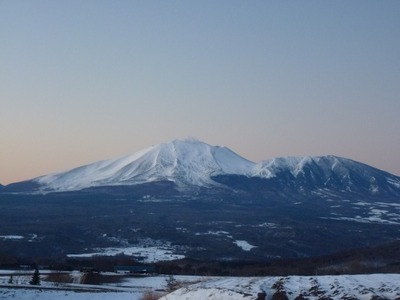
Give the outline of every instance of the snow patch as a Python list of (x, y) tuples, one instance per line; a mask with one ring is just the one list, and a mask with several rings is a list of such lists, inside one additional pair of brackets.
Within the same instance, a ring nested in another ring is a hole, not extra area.
[(242, 240), (237, 240), (232, 243), (234, 243), (244, 251), (250, 251), (254, 248), (257, 247), (250, 244), (246, 241)]
[(105, 237), (113, 241), (118, 241), (126, 246), (120, 247), (96, 248), (92, 252), (73, 254), (69, 254), (66, 256), (73, 258), (93, 257), (98, 256), (115, 256), (121, 254), (129, 256), (133, 256), (136, 260), (147, 263), (151, 263), (160, 261), (164, 261), (177, 260), (185, 258), (185, 256), (180, 254), (175, 254), (174, 251), (176, 250), (169, 241), (163, 241), (148, 239), (141, 240), (141, 244), (137, 245), (130, 245), (125, 241), (112, 237)]
[(24, 239), (24, 236), (16, 235), (2, 235), (1, 234), (0, 239), (7, 240), (19, 240)]

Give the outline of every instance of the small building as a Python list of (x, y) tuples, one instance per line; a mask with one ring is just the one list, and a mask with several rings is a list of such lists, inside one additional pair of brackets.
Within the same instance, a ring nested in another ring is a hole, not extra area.
[(80, 270), (80, 272), (85, 273), (99, 273), (101, 272), (97, 269), (92, 267), (82, 267)]
[(32, 270), (33, 269), (31, 265), (19, 265), (19, 269), (22, 270)]
[(146, 275), (155, 274), (155, 266), (144, 265), (142, 266), (118, 266), (114, 267), (114, 271), (117, 273), (127, 274), (138, 275)]

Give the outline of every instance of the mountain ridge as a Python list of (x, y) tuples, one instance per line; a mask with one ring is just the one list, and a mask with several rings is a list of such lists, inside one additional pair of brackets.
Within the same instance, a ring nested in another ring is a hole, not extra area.
[(196, 139), (189, 139), (178, 139), (152, 146), (129, 155), (118, 158), (99, 161), (65, 171), (50, 174), (0, 187), (4, 190), (19, 190), (22, 186), (25, 191), (34, 190), (43, 192), (74, 191), (95, 187), (108, 186), (134, 185), (162, 181), (169, 181), (181, 188), (194, 187), (217, 187), (222, 184), (213, 178), (220, 176), (242, 176), (246, 178), (256, 178), (266, 181), (270, 180), (280, 181), (283, 186), (294, 186), (297, 190), (306, 189), (310, 190), (329, 189), (376, 194), (382, 193), (400, 195), (400, 177), (359, 162), (349, 159), (332, 155), (323, 156), (285, 157), (279, 157), (255, 163), (237, 154), (225, 146), (213, 146)]

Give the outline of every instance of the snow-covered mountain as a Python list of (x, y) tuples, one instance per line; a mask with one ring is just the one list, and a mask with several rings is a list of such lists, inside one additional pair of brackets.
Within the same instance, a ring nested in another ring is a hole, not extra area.
[(89, 187), (116, 185), (131, 185), (165, 180), (175, 182), (178, 186), (187, 185), (208, 186), (216, 183), (212, 181), (211, 176), (233, 174), (238, 175), (251, 176), (255, 164), (241, 157), (226, 147), (213, 146), (194, 139), (182, 139), (156, 145), (122, 158), (100, 161), (64, 172), (43, 176), (33, 180), (39, 183), (42, 189), (62, 191), (71, 190), (77, 190)]
[(255, 163), (243, 158), (226, 147), (210, 145), (195, 139), (178, 139), (170, 142), (159, 144), (121, 158), (101, 161), (90, 164), (66, 171), (43, 176), (24, 182), (10, 185), (15, 189), (22, 187), (26, 190), (34, 188), (40, 191), (73, 191), (91, 187), (133, 185), (162, 181), (169, 181), (174, 183), (179, 187), (189, 187), (194, 186), (209, 187), (229, 184), (229, 180), (218, 181), (217, 177), (241, 176), (245, 179), (259, 179), (278, 189), (286, 189), (290, 187), (292, 191), (331, 189), (336, 191), (359, 192), (371, 194), (390, 194), (400, 195), (400, 177), (395, 176), (364, 164), (348, 159), (334, 156), (302, 157), (282, 157)]
[[(8, 218), (0, 218), (2, 227), (10, 229), (4, 231), (3, 236), (22, 236), (17, 242), (13, 240), (9, 251), (39, 251), (52, 256), (54, 251), (65, 253), (105, 253), (102, 249), (115, 249), (119, 253), (128, 246), (138, 248), (136, 241), (149, 238), (154, 241), (165, 240), (178, 246), (175, 253), (196, 259), (268, 260), (275, 257), (303, 257), (326, 254), (346, 249), (391, 241), (400, 238), (400, 178), (383, 171), (349, 159), (333, 156), (303, 157), (283, 157), (254, 163), (221, 146), (212, 146), (194, 139), (183, 139), (156, 145), (122, 158), (100, 161), (67, 171), (48, 175), (2, 187), (0, 193)], [(34, 238), (37, 243), (33, 250), (31, 242)], [(30, 228), (35, 222), (35, 232)], [(120, 245), (115, 245), (116, 240), (121, 241)], [(81, 244), (83, 235), (86, 242)]]

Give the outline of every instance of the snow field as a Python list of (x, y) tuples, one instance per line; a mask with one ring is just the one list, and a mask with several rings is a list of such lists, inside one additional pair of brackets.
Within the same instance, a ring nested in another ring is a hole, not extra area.
[(370, 300), (374, 297), (380, 297), (383, 299), (400, 299), (400, 274), (374, 274), (370, 275), (349, 275), (327, 276), (299, 276), (277, 277), (253, 278), (230, 278), (214, 279), (187, 287), (176, 291), (162, 298), (164, 300), (197, 300), (204, 299), (225, 300), (256, 299), (258, 293), (264, 291), (267, 295), (267, 299), (272, 299), (272, 295), (279, 290), (286, 294), (289, 300), (293, 300), (300, 295), (310, 300), (324, 299), (349, 299)]
[[(210, 277), (206, 278), (193, 276), (173, 276), (176, 280), (183, 283), (181, 288), (161, 298), (163, 300), (201, 300), (205, 299), (216, 300), (227, 300), (256, 299), (258, 293), (264, 291), (267, 295), (267, 299), (272, 299), (272, 295), (278, 290), (286, 294), (289, 300), (293, 300), (300, 295), (310, 300), (324, 299), (356, 299), (363, 300), (380, 299), (400, 299), (400, 274), (373, 274), (370, 275), (307, 276), (269, 277)], [(121, 282), (117, 284), (95, 286), (74, 284), (56, 285), (42, 281), (43, 285), (34, 289), (28, 285), (6, 285), (5, 280), (9, 277), (9, 273), (1, 271), (0, 276), (0, 299), (43, 300), (57, 299), (74, 300), (84, 300), (93, 299), (104, 300), (119, 299), (140, 300), (144, 292), (166, 290), (168, 276), (161, 276), (137, 278), (127, 277)]]

